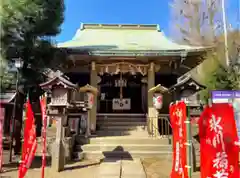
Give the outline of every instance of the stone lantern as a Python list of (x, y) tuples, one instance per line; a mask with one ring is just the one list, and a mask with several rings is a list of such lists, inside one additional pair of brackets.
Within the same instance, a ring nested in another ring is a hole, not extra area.
[(150, 89), (148, 92), (152, 92), (153, 94), (153, 101), (154, 107), (158, 110), (162, 109), (163, 105), (163, 93), (167, 92), (168, 90), (168, 89), (164, 87), (159, 84), (158, 85)]
[(192, 123), (192, 135), (194, 136), (198, 135), (198, 126), (197, 121), (199, 118), (201, 114), (202, 110), (202, 102), (200, 99), (200, 91), (206, 88), (206, 87), (195, 80), (191, 74), (187, 73), (177, 79), (177, 83), (169, 88), (169, 92), (171, 92), (174, 97), (173, 99), (174, 101), (179, 100), (181, 100), (185, 102), (188, 108), (189, 113), (191, 120), (195, 121), (193, 122)]
[(159, 111), (162, 109), (163, 105), (163, 93), (168, 92), (168, 89), (164, 87), (159, 84), (158, 85), (148, 90), (149, 93), (152, 93), (153, 99), (153, 104), (154, 108), (151, 108), (149, 113), (148, 114), (148, 124), (149, 129), (153, 136), (158, 136), (158, 119)]
[(52, 147), (52, 168), (59, 172), (64, 170), (65, 160), (65, 154), (64, 139), (67, 129), (66, 130), (68, 115), (68, 108), (71, 107), (71, 96), (73, 92), (73, 91), (77, 89), (75, 84), (71, 83), (67, 77), (63, 75), (60, 71), (56, 71), (53, 78), (48, 81), (44, 83), (40, 84), (41, 88), (46, 91), (51, 93), (51, 100), (49, 104), (48, 105), (48, 111), (47, 109), (48, 116), (54, 117), (57, 122), (57, 128), (56, 139)]
[(91, 109), (94, 104), (94, 100), (98, 93), (98, 89), (88, 84), (84, 86), (79, 89), (79, 91), (85, 93), (84, 98), (85, 101), (88, 101), (87, 104), (88, 109)]
[(85, 134), (85, 135), (87, 138), (90, 134), (91, 136), (91, 130), (95, 130), (94, 129), (96, 126), (96, 114), (95, 116), (93, 111), (91, 114), (91, 110), (94, 105), (95, 104), (96, 104), (95, 100), (97, 96), (98, 92), (98, 89), (88, 84), (84, 86), (79, 89), (79, 91), (84, 93), (85, 94), (84, 96), (84, 100), (87, 101), (88, 116), (87, 123), (87, 130)]

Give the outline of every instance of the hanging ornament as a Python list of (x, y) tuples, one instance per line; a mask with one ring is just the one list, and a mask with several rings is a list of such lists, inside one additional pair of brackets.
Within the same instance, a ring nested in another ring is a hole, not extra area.
[(107, 65), (105, 68), (105, 72), (108, 73), (109, 73), (109, 67)]
[(117, 64), (115, 74), (117, 74), (121, 72), (119, 64), (118, 66)]

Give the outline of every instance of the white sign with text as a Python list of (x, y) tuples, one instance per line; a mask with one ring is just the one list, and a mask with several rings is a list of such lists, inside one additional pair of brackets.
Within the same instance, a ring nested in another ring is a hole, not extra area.
[(112, 109), (115, 110), (130, 110), (131, 108), (131, 99), (129, 98), (119, 99), (121, 98), (114, 98), (112, 102)]

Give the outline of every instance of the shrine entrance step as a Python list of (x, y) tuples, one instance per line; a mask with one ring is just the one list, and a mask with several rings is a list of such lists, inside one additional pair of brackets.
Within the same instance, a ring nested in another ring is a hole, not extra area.
[(117, 136), (132, 135), (138, 136), (136, 135), (143, 136), (148, 136), (146, 125), (146, 118), (145, 114), (134, 114), (130, 113), (122, 114), (109, 114), (105, 113), (107, 114), (98, 114), (97, 117), (97, 135), (100, 136)]
[(77, 160), (78, 158), (93, 159), (102, 159), (106, 158), (125, 159), (145, 158), (150, 157), (158, 157), (166, 159), (171, 159), (172, 153), (172, 145), (167, 144), (169, 143), (167, 138), (158, 138), (139, 136), (106, 136), (102, 137), (96, 136), (97, 137), (92, 136), (92, 137), (87, 139), (79, 136), (76, 140), (77, 144), (74, 151), (74, 156)]

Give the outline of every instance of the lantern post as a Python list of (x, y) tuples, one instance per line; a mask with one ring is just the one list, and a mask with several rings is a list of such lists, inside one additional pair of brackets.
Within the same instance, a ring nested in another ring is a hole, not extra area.
[(90, 118), (91, 120), (90, 114), (91, 108), (92, 110), (93, 105), (97, 103), (94, 103), (95, 99), (96, 96), (97, 98), (98, 93), (98, 89), (88, 84), (84, 86), (79, 89), (79, 92), (81, 92), (85, 93), (84, 97), (86, 98), (83, 100), (87, 101), (87, 107), (86, 107), (88, 111), (87, 114), (88, 112), (87, 123), (87, 127), (86, 131), (85, 136), (87, 139), (91, 134), (91, 123), (92, 125)]
[(56, 71), (54, 75), (56, 76), (44, 83), (40, 84), (40, 86), (43, 90), (52, 92), (51, 93), (51, 100), (49, 104), (48, 103), (47, 112), (48, 116), (53, 117), (57, 121), (57, 125), (56, 138), (52, 146), (52, 169), (56, 171), (57, 172), (63, 171), (64, 170), (65, 162), (66, 148), (64, 142), (67, 130), (68, 121), (68, 117), (69, 107), (71, 107), (71, 95), (73, 91), (77, 90), (77, 89), (76, 85), (70, 82), (67, 77), (60, 72), (61, 71)]
[(167, 92), (168, 90), (168, 89), (164, 87), (159, 84), (158, 85), (148, 90), (149, 93), (153, 93), (153, 104), (156, 111), (156, 118), (147, 118), (149, 119), (151, 124), (152, 124), (151, 130), (154, 136), (157, 136), (158, 132), (158, 118), (159, 112), (162, 108), (163, 104), (163, 93)]
[(23, 67), (24, 62), (21, 58), (17, 58), (12, 60), (16, 61), (15, 62), (15, 66), (17, 70), (17, 74), (15, 88), (16, 90), (14, 103), (12, 113), (11, 123), (10, 138), (10, 149), (9, 160), (10, 164), (12, 162), (13, 142), (15, 131), (14, 129), (15, 129), (16, 113), (16, 107), (17, 103), (18, 91), (19, 75), (20, 70), (19, 72), (19, 70)]

